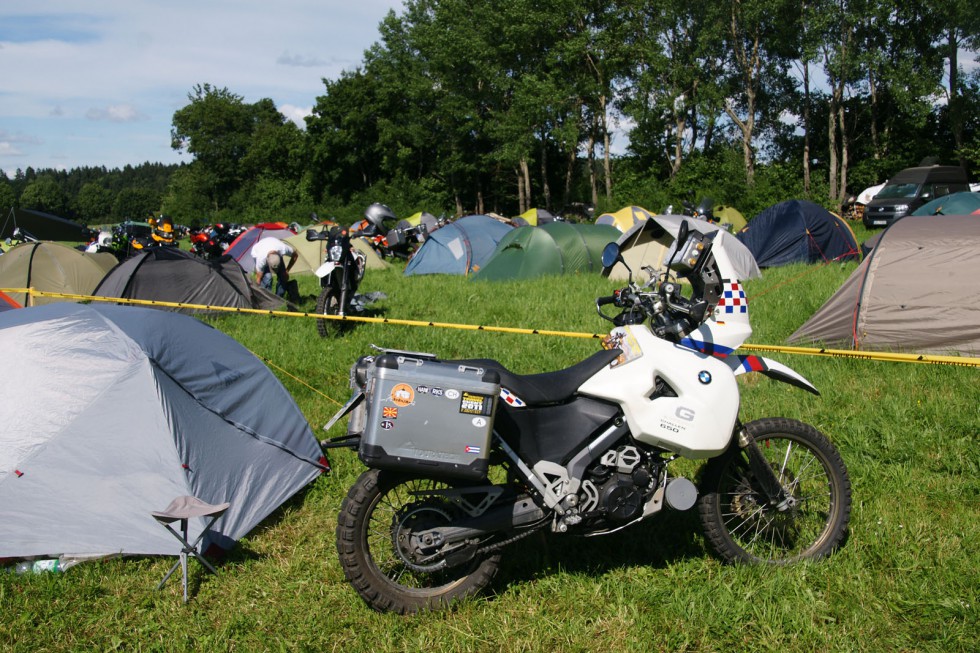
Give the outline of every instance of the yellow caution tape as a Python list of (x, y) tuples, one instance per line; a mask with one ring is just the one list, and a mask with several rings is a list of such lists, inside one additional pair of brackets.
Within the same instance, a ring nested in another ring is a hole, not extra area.
[[(589, 339), (602, 339), (607, 334), (602, 334), (508, 327), (371, 317), (327, 315), (316, 313), (242, 308), (147, 300), (103, 297), (40, 291), (29, 288), (1, 289), (8, 293), (24, 293), (31, 297), (52, 297), (66, 299), (194, 310), (288, 317), (322, 319), (408, 326), (441, 328), (515, 334), (565, 337)], [(764, 345), (746, 343), (740, 348), (765, 352), (891, 362), (948, 365), (968, 367), (980, 367), (980, 358), (937, 355), (896, 353)]]

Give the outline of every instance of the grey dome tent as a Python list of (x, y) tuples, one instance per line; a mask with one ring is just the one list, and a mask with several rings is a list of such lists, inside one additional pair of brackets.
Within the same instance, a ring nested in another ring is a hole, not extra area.
[[(284, 300), (272, 293), (251, 283), (242, 267), (229, 256), (206, 260), (174, 247), (151, 247), (122, 262), (105, 275), (92, 294), (97, 296), (228, 307), (275, 310), (284, 306)], [(164, 306), (160, 308), (188, 313), (195, 309), (177, 309)]]
[(977, 301), (977, 279), (980, 275), (980, 221), (974, 216), (906, 216), (887, 228), (870, 254), (835, 293), (789, 339), (790, 343), (820, 342), (827, 346), (872, 350), (879, 349), (941, 354), (956, 352), (970, 356), (980, 355), (980, 306)]
[[(206, 543), (228, 548), (327, 468), (326, 461), (303, 414), (280, 382), (259, 360), (230, 337), (192, 317), (138, 307), (65, 303), (0, 312), (0, 343), (8, 372), (0, 382), (7, 410), (0, 436), (0, 557), (82, 557), (113, 554), (175, 555), (181, 545), (149, 515), (164, 508), (177, 496), (193, 495), (209, 503), (232, 503)], [(203, 519), (191, 521), (190, 536), (195, 537), (203, 530)]]
[(406, 266), (404, 276), (424, 274), (448, 274), (465, 275), (478, 271), (491, 257), (498, 243), (513, 227), (486, 215), (471, 215), (445, 225), (433, 233), (416, 252)]

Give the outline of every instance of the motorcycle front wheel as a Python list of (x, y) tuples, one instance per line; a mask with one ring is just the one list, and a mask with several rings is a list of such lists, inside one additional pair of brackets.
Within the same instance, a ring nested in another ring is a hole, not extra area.
[(776, 473), (780, 483), (792, 498), (789, 506), (774, 507), (769, 504), (762, 486), (752, 472), (746, 451), (736, 446), (724, 454), (709, 461), (704, 471), (699, 511), (706, 537), (720, 556), (727, 561), (778, 564), (786, 564), (803, 559), (816, 559), (830, 554), (845, 538), (851, 506), (851, 486), (844, 462), (834, 445), (814, 427), (798, 421), (781, 418), (764, 418), (744, 425)]
[[(329, 285), (322, 289), (316, 303), (316, 313), (323, 315), (339, 315), (340, 311), (340, 294), (333, 286)], [(317, 329), (320, 336), (325, 338), (340, 334), (348, 325), (344, 322), (339, 320), (329, 319), (316, 319)]]
[(426, 558), (411, 547), (419, 545), (413, 537), (413, 530), (432, 528), (465, 517), (462, 511), (449, 499), (428, 492), (453, 487), (451, 483), (371, 469), (362, 474), (351, 488), (341, 506), (336, 532), (337, 548), (341, 565), (348, 581), (370, 606), (378, 611), (405, 614), (450, 606), (454, 602), (475, 594), (490, 583), (498, 569), (500, 554), (478, 556), (463, 564), (449, 566), (439, 557)]

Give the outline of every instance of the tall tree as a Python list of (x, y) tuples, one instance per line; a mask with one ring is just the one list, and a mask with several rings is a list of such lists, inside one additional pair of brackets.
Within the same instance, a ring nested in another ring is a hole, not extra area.
[(726, 97), (724, 108), (727, 115), (737, 127), (740, 133), (746, 182), (749, 187), (754, 185), (756, 155), (757, 119), (766, 118), (766, 124), (773, 125), (783, 106), (775, 100), (789, 84), (787, 71), (797, 38), (796, 30), (798, 23), (785, 17), (793, 14), (794, 6), (785, 0), (730, 0), (727, 4), (718, 5), (719, 10), (724, 9), (728, 25), (726, 43), (730, 58), (728, 79), (731, 91)]

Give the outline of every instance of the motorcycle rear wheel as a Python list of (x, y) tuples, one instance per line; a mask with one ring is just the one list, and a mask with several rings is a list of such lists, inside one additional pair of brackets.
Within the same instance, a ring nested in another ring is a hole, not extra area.
[(425, 495), (423, 491), (453, 487), (452, 483), (371, 469), (363, 473), (351, 488), (341, 506), (336, 533), (336, 541), (340, 562), (346, 578), (368, 605), (379, 611), (403, 614), (448, 607), (454, 602), (475, 594), (490, 583), (498, 570), (501, 554), (486, 555), (457, 566), (439, 566), (439, 562), (410, 561), (411, 554), (403, 545), (413, 526), (428, 528), (465, 516), (450, 500)]
[(699, 513), (707, 539), (722, 558), (730, 562), (746, 562), (782, 565), (805, 559), (816, 559), (829, 555), (845, 539), (851, 506), (851, 486), (844, 462), (834, 445), (814, 427), (798, 421), (781, 418), (765, 418), (746, 424), (745, 428), (755, 441), (776, 472), (783, 487), (790, 492), (796, 501), (794, 506), (781, 511), (769, 505), (762, 487), (752, 472), (746, 452), (737, 447), (708, 462), (703, 477)]
[[(323, 315), (338, 315), (340, 312), (340, 295), (338, 291), (330, 285), (323, 288), (317, 300), (316, 304), (315, 313)], [(318, 334), (324, 338), (338, 335), (344, 331), (347, 326), (346, 322), (330, 319), (318, 319), (316, 321)]]

